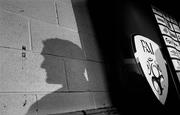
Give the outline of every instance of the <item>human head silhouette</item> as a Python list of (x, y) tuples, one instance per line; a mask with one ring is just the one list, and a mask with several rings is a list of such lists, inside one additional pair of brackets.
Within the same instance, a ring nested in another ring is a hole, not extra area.
[(45, 69), (47, 75), (46, 82), (50, 84), (60, 84), (62, 83), (62, 79), (64, 71), (62, 68), (64, 65), (63, 66), (62, 56), (63, 58), (66, 57), (75, 57), (75, 58), (79, 56), (83, 56), (83, 53), (80, 47), (77, 45), (67, 40), (63, 40), (58, 38), (51, 38), (44, 41), (43, 42), (44, 47), (43, 48), (41, 54), (44, 58), (44, 59), (41, 65), (41, 68)]

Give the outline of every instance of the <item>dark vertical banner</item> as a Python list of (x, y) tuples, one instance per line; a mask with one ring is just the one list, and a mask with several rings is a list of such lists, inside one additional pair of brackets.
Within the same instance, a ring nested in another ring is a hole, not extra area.
[[(177, 86), (177, 90), (178, 88), (179, 90), (178, 85), (180, 82), (180, 30), (179, 25), (176, 19), (171, 16), (168, 14), (162, 11), (161, 11), (157, 8), (153, 6), (152, 5), (152, 10), (154, 14), (155, 18), (160, 30), (162, 38), (164, 42), (170, 57), (171, 61), (172, 61), (173, 69), (175, 70), (176, 74), (177, 75), (173, 76), (175, 80)], [(178, 83), (177, 81), (178, 79)], [(175, 78), (176, 77), (178, 78)]]

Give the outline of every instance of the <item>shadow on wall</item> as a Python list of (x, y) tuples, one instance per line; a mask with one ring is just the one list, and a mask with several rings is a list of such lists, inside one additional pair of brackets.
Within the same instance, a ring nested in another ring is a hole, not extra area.
[(128, 53), (129, 49), (124, 50), (122, 49), (123, 45), (127, 45), (127, 43), (121, 33), (122, 33), (120, 22), (121, 20), (118, 16), (119, 12), (118, 12), (121, 7), (121, 1), (123, 0), (115, 0), (110, 2), (109, 0), (97, 0), (99, 1), (88, 0), (87, 5), (90, 17), (92, 22), (92, 26), (95, 33), (96, 39), (100, 49), (105, 65), (106, 79), (109, 92), (109, 94), (112, 104), (112, 106), (116, 108), (117, 109), (119, 114), (125, 115), (127, 115), (123, 112), (126, 111), (125, 103), (127, 102), (127, 98), (125, 98), (127, 92), (127, 88), (123, 88), (123, 84), (127, 84), (127, 78), (125, 79), (121, 76), (127, 76), (122, 72), (123, 66), (124, 68), (123, 61), (123, 52), (124, 52)]
[[(48, 39), (42, 42), (44, 46), (42, 51), (41, 54), (44, 58), (44, 60), (41, 65), (41, 68), (45, 69), (46, 73), (46, 82), (49, 84), (63, 84), (63, 87), (67, 87), (65, 80), (63, 83), (62, 79), (65, 79), (61, 77), (67, 77), (62, 74), (59, 74), (61, 70), (59, 70), (59, 63), (57, 63), (57, 60), (55, 61), (50, 58), (50, 55), (52, 55), (47, 53), (49, 52), (54, 54), (61, 55), (62, 50), (63, 51), (68, 55), (70, 55), (72, 51), (81, 52), (82, 52), (81, 48), (71, 42), (70, 42), (66, 40), (62, 40), (58, 38), (51, 38), (53, 39)], [(65, 105), (68, 105), (64, 103), (68, 103), (68, 100), (64, 99), (65, 96), (61, 96), (61, 98), (57, 95), (54, 94), (61, 91), (62, 91), (63, 88), (61, 88), (57, 90), (52, 92), (51, 93), (46, 95), (33, 104), (31, 106), (26, 114), (27, 115), (33, 115), (35, 111), (37, 112), (41, 112), (38, 114), (43, 114), (43, 115), (48, 113), (57, 112), (62, 110), (66, 107), (62, 107)], [(83, 73), (83, 70), (82, 71)]]
[[(73, 7), (77, 24), (79, 32), (79, 35), (82, 39), (81, 35), (83, 32), (92, 34), (94, 36), (100, 51), (100, 54), (105, 66), (106, 81), (108, 81), (107, 83), (110, 97), (112, 102), (113, 106), (117, 107), (120, 111), (120, 114), (123, 109), (123, 102), (125, 102), (123, 96), (125, 93), (123, 90), (122, 86), (123, 82), (127, 82), (120, 79), (123, 79), (119, 76), (123, 76), (121, 71), (123, 60), (121, 47), (127, 43), (122, 39), (124, 39), (121, 35), (121, 30), (119, 25), (118, 24), (117, 19), (118, 21), (117, 12), (117, 7), (118, 3), (116, 2), (120, 0), (115, 0), (111, 2), (108, 0), (72, 0), (73, 2)], [(125, 51), (122, 51), (128, 53), (129, 49)]]

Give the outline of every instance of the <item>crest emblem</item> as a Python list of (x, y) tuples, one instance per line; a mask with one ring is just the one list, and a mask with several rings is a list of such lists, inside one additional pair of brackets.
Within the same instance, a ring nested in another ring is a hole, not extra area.
[(135, 37), (134, 35), (134, 40), (135, 48), (136, 52), (134, 53), (137, 63), (139, 63), (144, 74), (144, 75), (157, 99), (163, 104), (165, 104), (166, 99), (168, 91), (168, 76), (166, 66), (166, 61), (165, 61), (158, 45), (159, 44), (157, 44), (151, 40), (145, 37), (140, 35), (136, 35)]

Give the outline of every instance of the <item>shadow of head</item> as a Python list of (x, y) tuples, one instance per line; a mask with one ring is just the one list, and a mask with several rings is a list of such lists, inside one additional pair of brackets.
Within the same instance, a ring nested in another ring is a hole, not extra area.
[(83, 53), (80, 47), (77, 45), (69, 41), (56, 38), (50, 38), (52, 39), (48, 39), (42, 42), (44, 46), (42, 51), (41, 54), (44, 58), (44, 59), (41, 65), (41, 68), (45, 69), (47, 75), (46, 82), (50, 84), (61, 84), (62, 82), (62, 76), (65, 75), (64, 66), (64, 61), (63, 63), (62, 58), (66, 57), (73, 58), (81, 58), (83, 57)]
[[(70, 41), (59, 39), (61, 38), (49, 38), (51, 39), (44, 40), (43, 43), (43, 48), (41, 54), (42, 55), (44, 59), (42, 63), (41, 64), (41, 68), (45, 69), (47, 75), (46, 82), (49, 84), (61, 84), (65, 83), (65, 68), (69, 60), (69, 63), (71, 63), (71, 61), (70, 60), (76, 58), (82, 58), (83, 54), (83, 53), (80, 47)], [(59, 112), (61, 108), (65, 108), (61, 104), (60, 102), (66, 100), (66, 97), (62, 98), (64, 96), (61, 96), (61, 99), (59, 96), (55, 96), (54, 92), (58, 92), (61, 88), (46, 95), (31, 105), (26, 114), (27, 115), (33, 115), (38, 112), (38, 114), (50, 114), (50, 112), (55, 113)], [(81, 68), (83, 72), (83, 70), (85, 68)], [(69, 64), (71, 65), (73, 65), (74, 64)], [(76, 66), (73, 67), (77, 67), (77, 64)]]

